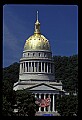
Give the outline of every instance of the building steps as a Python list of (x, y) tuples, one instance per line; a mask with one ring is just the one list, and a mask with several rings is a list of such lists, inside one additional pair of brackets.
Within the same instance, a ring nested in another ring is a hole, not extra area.
[[(59, 116), (61, 115), (57, 112), (36, 112), (35, 116), (50, 116), (51, 115), (52, 116)], [(50, 114), (50, 115), (46, 115), (48, 114)], [(44, 114), (45, 114), (45, 115), (44, 115)]]

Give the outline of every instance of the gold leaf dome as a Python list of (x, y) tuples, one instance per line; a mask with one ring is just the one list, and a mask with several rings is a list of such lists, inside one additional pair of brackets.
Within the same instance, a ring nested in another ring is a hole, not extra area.
[(38, 10), (37, 12), (37, 20), (35, 24), (35, 28), (34, 35), (30, 36), (26, 41), (24, 47), (24, 51), (29, 50), (49, 50), (50, 52), (50, 45), (48, 40), (42, 35), (41, 36), (40, 29), (40, 24), (38, 20)]
[(33, 35), (27, 39), (24, 47), (24, 50), (50, 50), (50, 47), (49, 42), (43, 35), (39, 34), (35, 34)]

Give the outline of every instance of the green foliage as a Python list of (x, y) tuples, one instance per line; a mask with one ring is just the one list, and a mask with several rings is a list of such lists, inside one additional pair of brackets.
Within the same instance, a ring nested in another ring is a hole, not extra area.
[(19, 75), (19, 63), (15, 63), (11, 65), (10, 66), (3, 69), (3, 80), (4, 82), (7, 78), (9, 82), (11, 82), (9, 83), (13, 85), (14, 83), (18, 81)]
[(78, 115), (78, 100), (77, 96), (69, 95), (71, 96), (63, 96), (60, 98), (58, 98), (56, 102), (58, 103), (56, 103), (57, 105), (57, 109), (58, 113), (62, 116), (73, 116), (74, 114)]
[(3, 98), (2, 111), (2, 115), (5, 116), (12, 116), (13, 114), (13, 105), (15, 102), (15, 92), (13, 90), (13, 86), (14, 82), (18, 80), (18, 75), (19, 69), (18, 71), (19, 67), (19, 64), (17, 63), (12, 64), (14, 65), (10, 65), (10, 66), (3, 69), (3, 77), (2, 86), (3, 84), (2, 89)]
[(11, 116), (13, 112), (13, 110), (11, 106), (11, 102), (8, 102), (6, 98), (6, 97), (3, 96), (3, 100), (2, 109), (2, 115), (7, 116)]
[(55, 56), (53, 57), (55, 66), (55, 76), (56, 80), (62, 80), (63, 85), (63, 89), (69, 92), (73, 91), (72, 92), (78, 91), (78, 56), (76, 55), (74, 55), (69, 57), (63, 56), (64, 57), (59, 56)]
[(20, 90), (16, 91), (16, 98), (18, 109), (19, 113), (18, 111), (18, 116), (28, 116), (26, 115), (30, 116), (34, 116), (36, 112), (36, 108), (35, 99), (34, 95), (31, 93), (26, 89), (24, 90)]

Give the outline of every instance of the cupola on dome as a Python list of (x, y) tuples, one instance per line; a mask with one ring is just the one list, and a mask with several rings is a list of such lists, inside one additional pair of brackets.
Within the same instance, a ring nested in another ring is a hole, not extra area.
[(37, 19), (35, 24), (35, 28), (34, 35), (30, 36), (26, 41), (25, 45), (24, 46), (24, 51), (31, 50), (46, 50), (50, 51), (50, 46), (49, 42), (40, 32), (40, 24), (38, 20), (38, 10), (37, 13)]

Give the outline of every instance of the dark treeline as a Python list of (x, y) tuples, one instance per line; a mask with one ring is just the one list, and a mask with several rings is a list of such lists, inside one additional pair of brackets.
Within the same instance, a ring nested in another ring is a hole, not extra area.
[(78, 55), (74, 55), (69, 57), (63, 56), (64, 57), (59, 56), (55, 56), (53, 57), (55, 66), (55, 79), (57, 80), (61, 80), (63, 84), (63, 89), (69, 92), (76, 92), (74, 91), (78, 92)]

